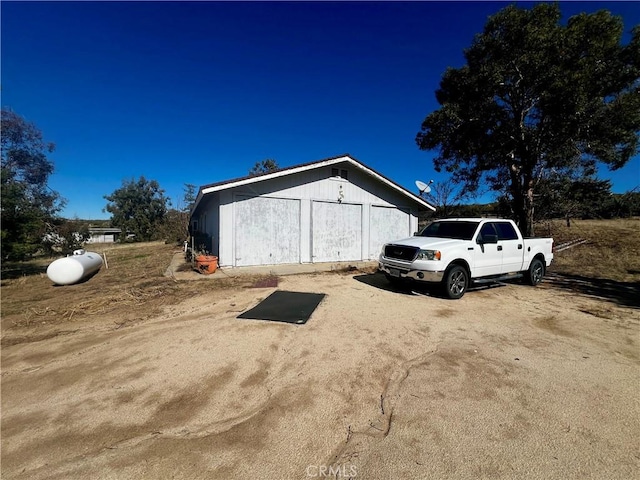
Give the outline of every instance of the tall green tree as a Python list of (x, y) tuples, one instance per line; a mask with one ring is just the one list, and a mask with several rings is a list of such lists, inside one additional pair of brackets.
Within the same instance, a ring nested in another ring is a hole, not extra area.
[(433, 163), (436, 170), (449, 172), (455, 181), (463, 184), (466, 192), (476, 192), (485, 185), (509, 198), (516, 219), (524, 233), (532, 234), (535, 191), (539, 181), (550, 171), (575, 172), (601, 162), (613, 169), (621, 168), (638, 150), (640, 123), (640, 26), (633, 27), (631, 43), (622, 45), (623, 21), (606, 11), (573, 16), (563, 26), (559, 5), (545, 3), (528, 10), (509, 5), (490, 18), (482, 33), (478, 34), (465, 52), (466, 66), (446, 69), (435, 96), (441, 107), (426, 117), (416, 138), (419, 149), (440, 151)]
[(613, 194), (609, 199), (602, 207), (602, 212), (601, 216), (605, 218), (630, 217), (635, 216), (640, 216), (640, 186), (636, 186), (636, 187), (623, 194)]
[(249, 176), (254, 176), (272, 172), (277, 171), (279, 167), (275, 159), (266, 159), (256, 163), (254, 166), (249, 172)]
[(47, 182), (54, 169), (54, 163), (46, 156), (55, 150), (54, 144), (44, 142), (41, 131), (33, 124), (11, 110), (3, 108), (1, 112), (1, 171), (0, 175), (2, 257), (6, 259), (23, 259), (41, 249), (47, 225), (64, 206), (64, 201), (58, 193), (49, 188)]
[(137, 181), (132, 179), (123, 181), (122, 187), (116, 190), (111, 195), (103, 196), (108, 202), (105, 210), (112, 214), (111, 221), (113, 226), (121, 228), (124, 234), (133, 233), (136, 241), (146, 241), (155, 239), (160, 237), (162, 224), (166, 216), (169, 200), (164, 195), (164, 191), (155, 180), (146, 180), (142, 175)]

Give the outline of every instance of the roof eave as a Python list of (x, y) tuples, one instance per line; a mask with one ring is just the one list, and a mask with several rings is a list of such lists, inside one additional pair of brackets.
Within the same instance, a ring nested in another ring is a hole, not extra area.
[(227, 182), (201, 187), (193, 207), (191, 214), (195, 212), (204, 195), (232, 188), (293, 174), (328, 166), (339, 163), (347, 162), (407, 197), (416, 203), (430, 210), (434, 211), (437, 209), (421, 198), (415, 195), (399, 185), (361, 163), (349, 155), (343, 155), (315, 162), (283, 169), (273, 172), (255, 176), (241, 178)]
[(252, 177), (247, 177), (208, 187), (203, 187), (201, 191), (203, 195), (214, 192), (258, 182), (297, 173), (347, 161), (352, 161), (351, 157), (345, 155), (340, 157), (333, 158), (309, 164), (302, 165), (295, 167), (287, 168), (274, 172)]

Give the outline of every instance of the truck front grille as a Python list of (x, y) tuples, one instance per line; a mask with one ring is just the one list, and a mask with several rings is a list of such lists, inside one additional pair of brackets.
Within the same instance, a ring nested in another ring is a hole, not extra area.
[(403, 246), (390, 244), (386, 246), (384, 252), (384, 256), (388, 258), (397, 259), (407, 261), (412, 261), (416, 255), (416, 254), (419, 249), (416, 247)]

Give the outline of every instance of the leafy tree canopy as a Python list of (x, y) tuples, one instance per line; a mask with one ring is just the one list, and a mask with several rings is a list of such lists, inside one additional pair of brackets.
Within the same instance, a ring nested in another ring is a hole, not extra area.
[(123, 181), (122, 187), (116, 190), (110, 195), (103, 197), (109, 202), (104, 210), (112, 214), (111, 221), (113, 226), (121, 228), (124, 234), (133, 233), (136, 241), (146, 241), (158, 238), (159, 234), (159, 229), (166, 215), (169, 199), (164, 196), (164, 191), (160, 187), (157, 181), (153, 180), (148, 181), (142, 176), (137, 180)]
[(3, 108), (1, 112), (1, 172), (0, 176), (2, 205), (2, 225), (1, 229), (3, 257), (9, 259), (23, 259), (37, 251), (42, 245), (43, 237), (46, 231), (46, 226), (64, 206), (64, 201), (57, 192), (50, 189), (47, 184), (49, 176), (54, 172), (54, 163), (46, 156), (54, 150), (54, 144), (44, 142), (41, 131), (33, 124), (11, 110)]
[(628, 45), (622, 45), (623, 24), (621, 19), (605, 11), (571, 17), (566, 25), (562, 25), (559, 5), (544, 3), (527, 10), (510, 5), (490, 17), (482, 33), (477, 35), (465, 53), (466, 65), (460, 68), (449, 68), (444, 74), (435, 96), (441, 107), (426, 117), (416, 138), (419, 149), (440, 151), (434, 162), (435, 170), (451, 172), (453, 180), (464, 185), (464, 192), (476, 193), (484, 184), (509, 198), (516, 219), (525, 233), (532, 233), (534, 191), (542, 177), (553, 171), (576, 172), (602, 162), (612, 169), (620, 168), (638, 151), (640, 123), (640, 25), (632, 28), (632, 39)]
[(280, 168), (279, 167), (275, 159), (266, 159), (256, 163), (253, 168), (249, 171), (249, 175), (252, 176), (259, 175), (276, 171)]

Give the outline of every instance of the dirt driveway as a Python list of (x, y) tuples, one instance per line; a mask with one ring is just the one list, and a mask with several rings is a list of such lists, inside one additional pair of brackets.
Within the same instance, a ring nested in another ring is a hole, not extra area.
[(139, 478), (276, 479), (339, 478), (385, 479), (463, 478), (632, 478), (638, 474), (640, 461), (640, 310), (580, 295), (546, 284), (537, 288), (510, 285), (470, 292), (458, 302), (390, 288), (380, 275), (335, 273), (281, 277), (279, 289), (327, 294), (306, 326), (236, 319), (237, 315), (271, 293), (275, 288), (216, 291), (167, 308), (161, 316), (118, 329), (112, 321), (94, 322), (66, 335), (7, 346), (2, 349), (2, 477), (32, 479)]

